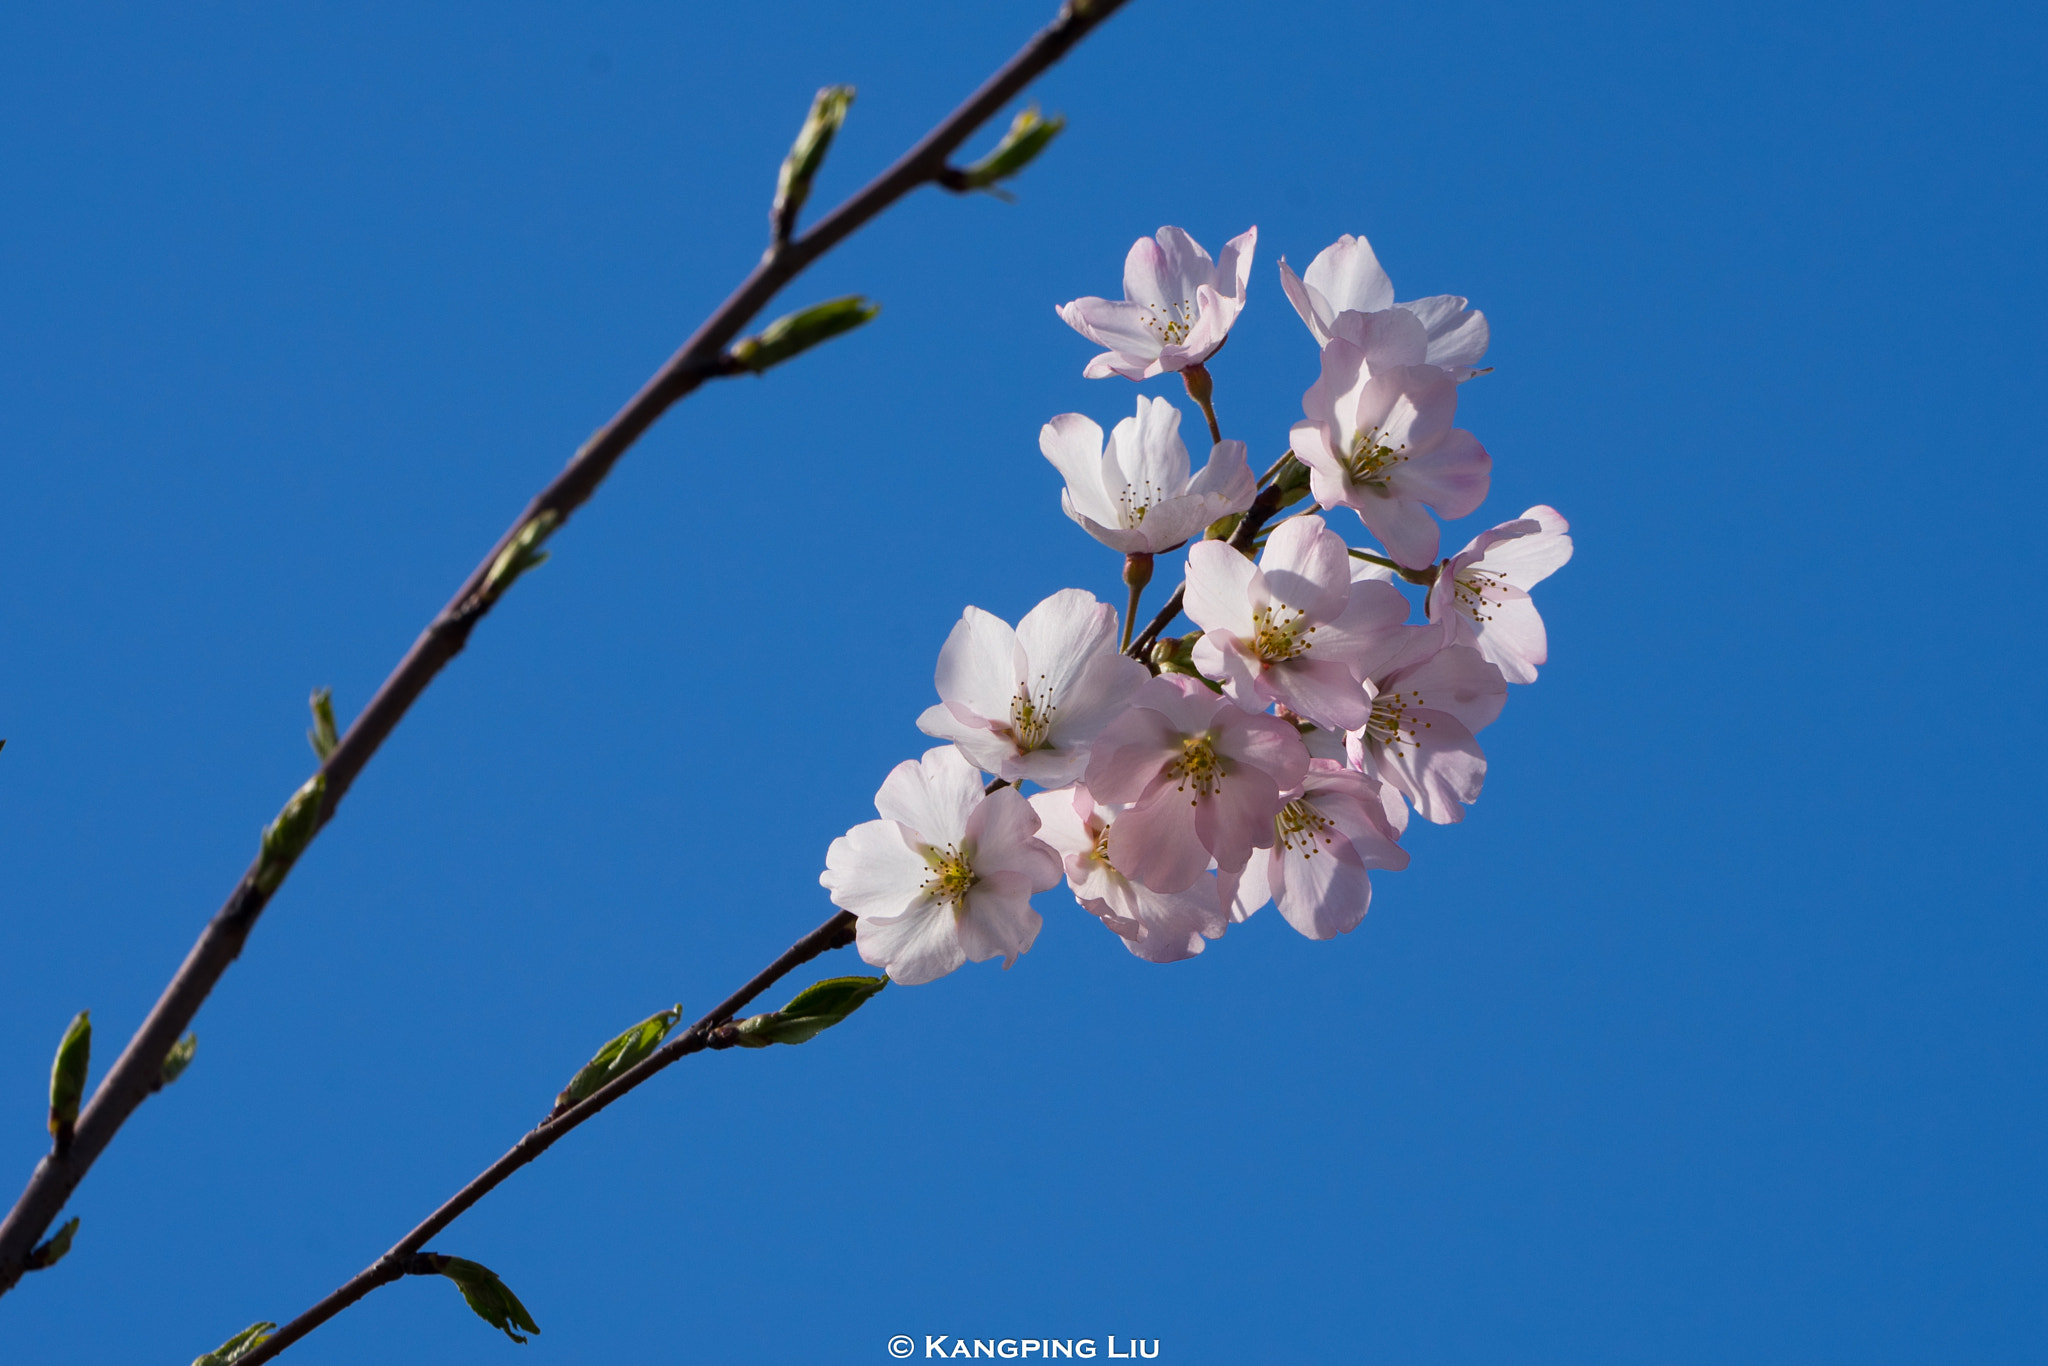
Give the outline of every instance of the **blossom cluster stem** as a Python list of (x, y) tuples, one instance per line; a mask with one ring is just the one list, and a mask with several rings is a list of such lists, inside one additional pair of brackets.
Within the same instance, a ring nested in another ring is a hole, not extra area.
[(404, 1277), (413, 1259), (428, 1242), (520, 1168), (532, 1162), (563, 1136), (673, 1063), (691, 1054), (720, 1046), (719, 1030), (759, 995), (796, 968), (827, 952), (854, 941), (856, 918), (843, 910), (819, 925), (710, 1012), (626, 1072), (572, 1107), (541, 1122), (371, 1265), (284, 1326), (254, 1350), (237, 1359), (240, 1366), (260, 1366), (378, 1288)]
[[(914, 188), (939, 181), (952, 152), (1036, 77), (1123, 5), (1125, 0), (1068, 1), (1054, 19), (967, 99), (888, 168), (805, 232), (775, 246), (626, 405), (579, 449), (562, 472), (531, 500), (410, 648), (320, 766), (325, 782), (313, 834), (328, 822), (359, 773), (443, 667), (462, 650), (476, 625), (498, 599), (485, 589), (500, 558), (538, 517), (551, 516), (557, 526), (590, 498), (618, 460), (667, 409), (710, 378), (732, 373), (726, 349), (779, 291), (818, 258)], [(246, 870), (83, 1110), (67, 1153), (42, 1157), (0, 1228), (0, 1295), (18, 1283), (30, 1252), (123, 1124), (152, 1092), (164, 1059), (237, 956), (276, 887), (260, 885), (261, 857)]]

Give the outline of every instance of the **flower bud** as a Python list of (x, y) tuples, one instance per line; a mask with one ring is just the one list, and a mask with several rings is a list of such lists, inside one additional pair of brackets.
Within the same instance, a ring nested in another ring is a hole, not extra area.
[(88, 1011), (81, 1011), (72, 1020), (62, 1038), (53, 1062), (50, 1086), (48, 1127), (60, 1156), (68, 1151), (84, 1094), (91, 1052), (91, 1025)]
[(810, 348), (871, 321), (880, 311), (878, 306), (855, 294), (827, 301), (777, 319), (759, 333), (734, 344), (727, 353), (734, 366), (762, 373)]
[(1123, 575), (1123, 580), (1126, 585), (1134, 589), (1142, 589), (1151, 581), (1155, 555), (1147, 552), (1133, 552), (1127, 554)]
[(813, 178), (822, 165), (833, 138), (844, 121), (855, 96), (855, 88), (847, 84), (821, 88), (792, 147), (781, 167), (770, 218), (776, 244), (788, 241), (798, 213), (808, 197)]

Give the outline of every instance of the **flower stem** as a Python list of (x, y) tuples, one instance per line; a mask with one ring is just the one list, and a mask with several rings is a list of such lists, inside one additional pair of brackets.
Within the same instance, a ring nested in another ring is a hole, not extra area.
[(1353, 548), (1346, 547), (1350, 556), (1394, 571), (1410, 582), (1425, 585), (1434, 585), (1439, 575), (1439, 569), (1435, 564), (1419, 570), (1404, 566), (1390, 559)]
[(1213, 443), (1223, 440), (1212, 403), (1213, 381), (1204, 365), (1198, 363), (1181, 369), (1184, 385), (1189, 395), (1200, 407), (1205, 417)]

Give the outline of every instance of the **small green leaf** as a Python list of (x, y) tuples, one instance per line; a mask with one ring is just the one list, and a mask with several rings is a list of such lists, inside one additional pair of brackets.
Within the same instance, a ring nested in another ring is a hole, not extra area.
[(80, 1011), (70, 1023), (61, 1040), (53, 1062), (49, 1101), (49, 1130), (60, 1151), (67, 1149), (79, 1114), (88, 1075), (91, 1047), (91, 1024), (88, 1011)]
[(809, 197), (813, 177), (822, 166), (834, 136), (843, 124), (855, 95), (855, 87), (848, 85), (825, 86), (816, 93), (812, 107), (779, 172), (771, 219), (775, 242), (787, 241), (799, 210)]
[(257, 888), (266, 894), (274, 892), (317, 831), (317, 823), (326, 783), (324, 774), (316, 774), (297, 790), (262, 834), (260, 859), (255, 881)]
[(540, 1331), (517, 1296), (489, 1268), (462, 1258), (436, 1256), (437, 1272), (454, 1282), (473, 1311), (518, 1344), (527, 1340), (517, 1329), (537, 1335)]
[(74, 1216), (58, 1229), (56, 1234), (31, 1250), (24, 1261), (24, 1268), (31, 1271), (45, 1269), (55, 1265), (68, 1253), (81, 1222), (79, 1218)]
[(331, 689), (319, 688), (312, 692), (309, 703), (315, 722), (314, 728), (307, 733), (308, 739), (318, 758), (324, 763), (338, 745), (338, 733), (331, 700)]
[(735, 1026), (735, 1041), (742, 1047), (764, 1047), (777, 1043), (794, 1045), (809, 1041), (823, 1031), (840, 1023), (888, 985), (887, 977), (848, 976), (821, 981), (803, 990), (781, 1010), (748, 1018)]
[(653, 1052), (680, 1018), (680, 1009), (678, 1005), (654, 1015), (630, 1028), (605, 1044), (590, 1061), (579, 1070), (565, 1089), (558, 1095), (555, 1106), (557, 1112), (579, 1103)]
[(1033, 104), (1018, 113), (1003, 138), (989, 155), (962, 170), (956, 183), (962, 189), (990, 189), (1000, 181), (1017, 174), (1030, 164), (1066, 126), (1064, 115), (1055, 115), (1049, 119), (1041, 118), (1037, 104)]
[(759, 374), (829, 339), (867, 323), (879, 314), (880, 307), (855, 294), (824, 302), (775, 320), (759, 333), (734, 344), (729, 353), (733, 363)]
[(189, 1033), (173, 1045), (166, 1055), (160, 1069), (160, 1086), (166, 1086), (176, 1081), (196, 1055), (196, 1033)]
[(240, 1331), (216, 1349), (195, 1359), (191, 1366), (231, 1366), (257, 1348), (275, 1332), (277, 1323), (261, 1320)]
[(494, 560), (479, 593), (482, 602), (492, 603), (523, 574), (547, 561), (550, 553), (540, 548), (560, 523), (560, 514), (552, 509), (546, 509), (529, 519)]

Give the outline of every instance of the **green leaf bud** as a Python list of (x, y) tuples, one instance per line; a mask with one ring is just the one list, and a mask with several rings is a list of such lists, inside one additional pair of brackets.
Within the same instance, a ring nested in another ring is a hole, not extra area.
[(848, 976), (821, 981), (803, 990), (781, 1010), (748, 1018), (734, 1027), (735, 1042), (744, 1047), (764, 1047), (774, 1044), (801, 1044), (842, 1021), (889, 984), (887, 977)]
[(993, 151), (947, 180), (948, 187), (964, 190), (988, 190), (998, 182), (1017, 174), (1030, 164), (1066, 126), (1064, 115), (1055, 115), (1049, 119), (1041, 117), (1038, 105), (1032, 104), (1016, 114), (1009, 129)]
[(771, 215), (774, 241), (779, 244), (789, 239), (798, 213), (809, 196), (813, 178), (822, 166), (834, 136), (843, 124), (855, 95), (855, 87), (848, 85), (821, 87), (798, 135), (780, 169)]
[(733, 365), (759, 374), (827, 340), (865, 324), (878, 315), (880, 308), (858, 295), (850, 295), (820, 303), (777, 319), (757, 334), (732, 345), (728, 354)]
[(84, 1095), (91, 1053), (91, 1025), (88, 1011), (80, 1011), (67, 1027), (53, 1061), (50, 1086), (48, 1127), (60, 1155), (68, 1150)]
[(259, 1321), (240, 1331), (216, 1349), (195, 1359), (191, 1366), (230, 1366), (252, 1352), (275, 1332), (278, 1324), (267, 1321)]
[(654, 1015), (630, 1028), (605, 1044), (590, 1061), (579, 1070), (555, 1101), (555, 1113), (559, 1113), (582, 1101), (653, 1052), (680, 1018), (681, 1007), (678, 1005)]
[(545, 509), (528, 520), (494, 560), (479, 591), (479, 599), (486, 604), (492, 603), (523, 574), (547, 561), (550, 553), (540, 548), (560, 523), (560, 514), (552, 509)]
[(273, 821), (262, 831), (261, 854), (255, 880), (256, 887), (265, 894), (274, 892), (317, 831), (318, 818), (326, 783), (325, 774), (316, 774), (296, 791)]
[(196, 1034), (190, 1032), (173, 1045), (166, 1055), (160, 1068), (158, 1087), (167, 1086), (176, 1081), (190, 1064), (196, 1053)]
[(24, 1259), (24, 1269), (30, 1271), (46, 1269), (54, 1265), (68, 1254), (81, 1220), (75, 1216), (69, 1220), (50, 1238), (33, 1248)]
[(315, 722), (314, 728), (307, 733), (307, 737), (317, 757), (324, 763), (338, 745), (338, 733), (331, 701), (331, 689), (319, 688), (312, 692), (309, 703)]

